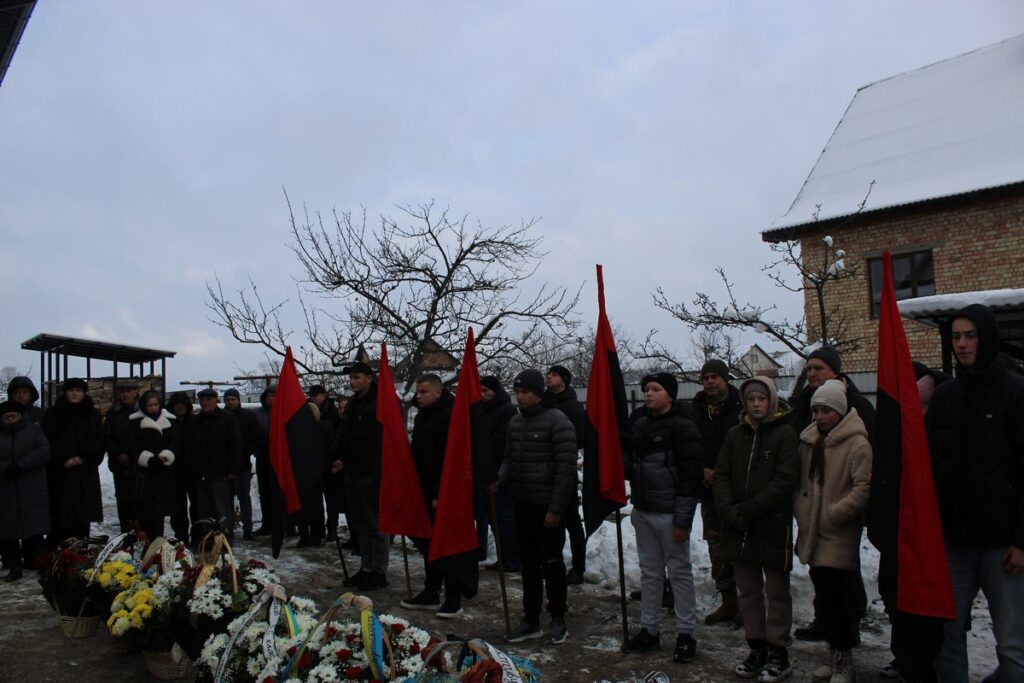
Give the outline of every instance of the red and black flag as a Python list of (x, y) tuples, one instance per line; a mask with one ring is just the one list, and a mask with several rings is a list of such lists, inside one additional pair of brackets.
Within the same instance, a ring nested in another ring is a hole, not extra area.
[(381, 478), (379, 502), (379, 532), (384, 534), (423, 538), (431, 538), (431, 525), (415, 465), (412, 458), (407, 432), (389, 363), (386, 345), (382, 343), (376, 403), (376, 418), (381, 427)]
[(948, 621), (955, 617), (953, 595), (931, 465), (922, 409), (910, 352), (896, 300), (892, 274), (891, 255), (887, 252), (884, 256), (878, 344), (878, 387), (871, 498), (869, 509), (869, 538), (881, 550), (880, 590), (889, 603), (894, 600), (896, 609), (903, 613)]
[[(296, 512), (302, 508), (302, 500), (328, 469), (327, 439), (307, 401), (299, 381), (290, 347), (287, 347), (270, 417), (269, 434), (269, 458), (282, 495), (286, 515)], [(276, 558), (279, 554), (284, 535), (284, 518), (275, 521), (272, 530), (272, 554)]]
[(449, 426), (434, 523), (434, 532), (431, 540), (428, 560), (432, 562), (442, 558), (476, 550), (479, 546), (474, 520), (473, 495), (474, 491), (473, 444), (471, 413), (474, 405), (482, 401), (474, 335), (471, 327), (468, 334)]
[(602, 265), (597, 265), (599, 315), (594, 356), (587, 389), (586, 412), (587, 419), (584, 446), (583, 494), (582, 501), (586, 531), (588, 536), (598, 529), (605, 518), (611, 513), (625, 505), (626, 499), (622, 453), (622, 440), (628, 433), (628, 415), (625, 388), (611, 327), (606, 314)]

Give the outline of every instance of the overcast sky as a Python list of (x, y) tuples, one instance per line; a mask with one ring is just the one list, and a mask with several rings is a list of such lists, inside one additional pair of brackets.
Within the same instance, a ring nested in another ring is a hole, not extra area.
[(758, 233), (786, 211), (858, 86), (1024, 33), (1024, 4), (1018, 1), (650, 2), (189, 2), (159, 3), (47, 0), (38, 4), (0, 91), (0, 270), (3, 284), (0, 365), (16, 365), (38, 377), (38, 355), (20, 350), (20, 342), (41, 331), (177, 350), (169, 369), (172, 387), (185, 377), (226, 378), (263, 357), (207, 320), (205, 283), (216, 272), (229, 287), (253, 276), (269, 299), (294, 296), (298, 267), (287, 248), (287, 213), (281, 189), (311, 208), (392, 212), (394, 206), (433, 200), (490, 225), (537, 218), (549, 255), (537, 277), (572, 288), (587, 280), (581, 314), (588, 323), (595, 317), (593, 263), (605, 264), (609, 313), (635, 335), (657, 327), (668, 345), (685, 349), (686, 329), (650, 305), (650, 292), (659, 285), (681, 300), (714, 283), (714, 267), (726, 266), (742, 297), (797, 312), (800, 298), (769, 288), (759, 270), (769, 254)]

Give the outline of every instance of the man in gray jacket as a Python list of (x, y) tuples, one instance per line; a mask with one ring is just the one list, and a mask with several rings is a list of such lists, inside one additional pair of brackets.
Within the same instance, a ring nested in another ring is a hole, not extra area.
[(564, 619), (567, 606), (566, 570), (562, 556), (565, 539), (565, 518), (576, 480), (576, 432), (570, 420), (560, 411), (541, 402), (545, 389), (544, 375), (539, 371), (531, 369), (520, 372), (513, 384), (520, 412), (510, 419), (507, 430), (505, 457), (499, 473), (499, 485), (512, 484), (515, 518), (522, 565), (524, 620), (508, 639), (512, 643), (545, 636), (539, 625), (545, 584), (551, 621), (549, 637), (552, 643), (563, 643), (568, 635)]

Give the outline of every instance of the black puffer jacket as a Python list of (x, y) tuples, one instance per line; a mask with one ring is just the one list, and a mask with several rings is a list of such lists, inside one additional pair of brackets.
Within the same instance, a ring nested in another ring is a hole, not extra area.
[[(731, 428), (739, 424), (743, 408), (738, 389), (729, 384), (727, 396), (721, 404), (715, 405), (711, 403), (704, 391), (699, 392), (692, 400), (693, 419), (701, 435), (704, 457), (704, 467), (714, 469), (717, 463), (717, 459), (726, 435)], [(705, 489), (710, 494), (711, 489)]]
[(185, 426), (185, 441), (192, 460), (192, 476), (198, 480), (220, 480), (239, 475), (241, 469), (242, 449), (240, 433), (234, 416), (228, 411), (218, 407), (207, 413), (201, 411), (190, 418)]
[(577, 452), (575, 431), (571, 422), (561, 411), (542, 404), (519, 412), (510, 419), (506, 439), (505, 457), (501, 466), (499, 479), (501, 483), (511, 482), (515, 499), (519, 502), (534, 505), (546, 505), (548, 512), (564, 515), (576, 485), (576, 466)]
[(42, 421), (44, 413), (41, 407), (34, 405), (39, 398), (39, 393), (31, 379), (25, 376), (15, 376), (9, 383), (7, 389), (8, 400), (13, 400), (13, 394), (17, 388), (24, 388), (29, 390), (31, 397), (31, 403), (23, 409), (23, 414), (26, 420), (31, 423), (38, 423)]
[(631, 500), (635, 508), (648, 512), (674, 514), (673, 525), (678, 528), (690, 529), (693, 514), (702, 485), (703, 471), (703, 453), (700, 435), (687, 411), (682, 405), (676, 404), (667, 413), (660, 415), (647, 415), (637, 420), (632, 429), (630, 447), (624, 455), (624, 468), (631, 485)]
[(999, 338), (996, 320), (986, 307), (972, 304), (953, 317), (967, 317), (978, 326), (979, 336), (977, 360), (972, 368), (958, 367), (957, 378), (936, 388), (925, 419), (945, 540), (951, 544), (978, 547), (1005, 547), (1011, 545), (1024, 549), (1024, 377), (1007, 371), (998, 357)]
[(438, 401), (432, 405), (418, 410), (415, 417), (411, 441), (411, 451), (425, 501), (429, 508), (433, 500), (437, 499), (440, 486), (449, 427), (455, 397), (445, 388)]
[(574, 428), (576, 436), (576, 450), (583, 448), (584, 442), (586, 419), (585, 410), (578, 400), (575, 389), (567, 385), (562, 392), (555, 394), (549, 390), (545, 392), (544, 403), (559, 410), (568, 417)]
[(345, 471), (351, 476), (377, 475), (379, 470), (380, 450), (380, 428), (376, 418), (377, 385), (375, 381), (368, 392), (363, 397), (352, 395), (339, 422), (336, 434), (337, 439), (332, 449), (332, 459), (340, 459), (344, 464)]

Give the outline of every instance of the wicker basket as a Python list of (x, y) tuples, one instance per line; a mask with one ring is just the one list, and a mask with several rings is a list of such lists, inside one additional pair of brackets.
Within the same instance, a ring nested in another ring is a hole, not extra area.
[(65, 637), (75, 639), (92, 637), (97, 633), (100, 623), (100, 618), (98, 615), (90, 616), (80, 616), (58, 615), (58, 620), (61, 632)]
[(190, 672), (191, 662), (188, 657), (176, 644), (172, 651), (160, 652), (154, 652), (144, 651), (143, 655), (149, 671), (152, 676), (160, 680), (175, 680), (183, 678)]

